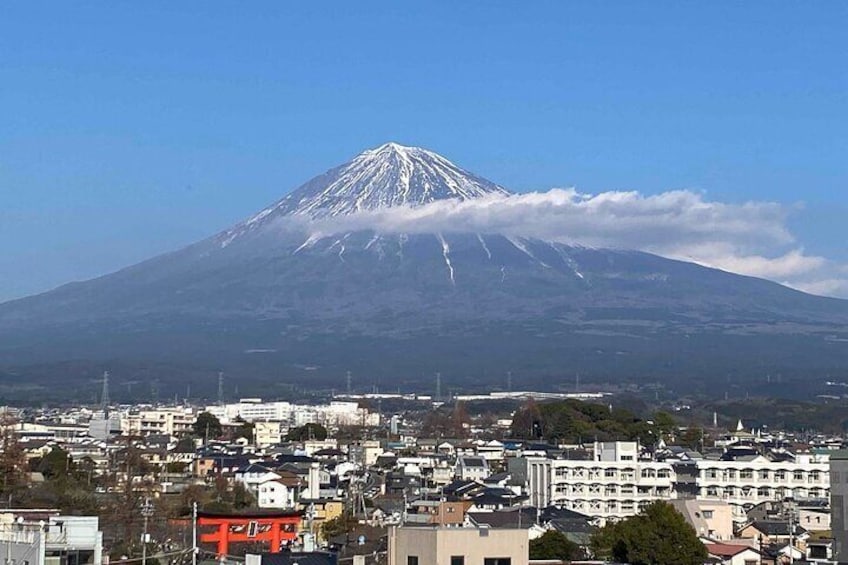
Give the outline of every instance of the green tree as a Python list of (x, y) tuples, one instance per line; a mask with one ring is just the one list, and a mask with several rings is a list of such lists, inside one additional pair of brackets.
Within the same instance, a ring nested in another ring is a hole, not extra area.
[(554, 530), (550, 530), (538, 538), (530, 541), (529, 546), (529, 555), (530, 559), (556, 559), (564, 561), (570, 561), (582, 558), (583, 554), (579, 546), (570, 540), (562, 533)]
[(46, 479), (52, 479), (61, 476), (69, 475), (73, 468), (73, 461), (69, 454), (58, 446), (56, 446), (46, 455), (41, 459), (38, 465), (37, 470), (43, 474)]
[(595, 556), (633, 565), (701, 565), (707, 559), (707, 553), (696, 532), (670, 504), (658, 501), (647, 506), (637, 515), (622, 521), (609, 524), (600, 530), (592, 539), (592, 546)]
[(654, 425), (660, 435), (665, 438), (673, 438), (677, 428), (676, 422), (670, 413), (663, 411), (659, 411), (654, 414), (653, 420)]
[(195, 436), (203, 438), (216, 438), (222, 436), (222, 427), (218, 418), (209, 412), (203, 412), (198, 417), (193, 425), (193, 431)]
[(238, 429), (233, 433), (233, 439), (244, 438), (250, 442), (254, 442), (254, 431), (255, 427), (253, 423), (242, 422)]
[(327, 429), (322, 425), (315, 423), (308, 423), (303, 426), (297, 427), (290, 430), (286, 436), (289, 441), (298, 441), (315, 440), (322, 441), (327, 438), (328, 434)]

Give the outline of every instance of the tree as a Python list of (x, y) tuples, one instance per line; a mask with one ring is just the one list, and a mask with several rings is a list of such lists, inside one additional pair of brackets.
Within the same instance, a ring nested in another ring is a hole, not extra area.
[(592, 537), (592, 546), (595, 556), (633, 565), (700, 565), (707, 559), (707, 553), (696, 532), (670, 504), (658, 501), (647, 506), (637, 515), (619, 522), (608, 524)]
[(454, 437), (459, 438), (467, 437), (468, 433), (466, 426), (471, 422), (465, 406), (464, 402), (457, 400), (452, 413), (452, 428)]
[(198, 417), (193, 425), (193, 432), (195, 436), (203, 438), (216, 438), (221, 436), (222, 432), (222, 427), (218, 418), (209, 412), (203, 412)]
[(328, 540), (331, 538), (348, 533), (354, 529), (359, 522), (347, 512), (345, 512), (340, 515), (326, 521), (321, 525), (320, 530), (323, 539)]
[(297, 427), (290, 430), (286, 436), (289, 441), (298, 441), (315, 440), (322, 441), (326, 439), (328, 435), (328, 433), (325, 427), (316, 423), (308, 423), (303, 426)]
[(673, 417), (670, 413), (663, 411), (659, 411), (654, 414), (653, 420), (654, 425), (661, 437), (673, 439), (674, 434), (677, 428), (677, 425)]
[(538, 538), (530, 541), (529, 546), (529, 556), (531, 560), (536, 559), (542, 560), (549, 559), (556, 559), (564, 561), (570, 561), (582, 558), (582, 552), (579, 546), (570, 540), (562, 533), (554, 530), (550, 530)]
[(15, 427), (17, 423), (5, 410), (0, 417), (0, 494), (6, 499), (18, 494), (26, 485), (26, 460), (24, 452), (18, 442)]
[(45, 478), (52, 479), (61, 476), (68, 475), (73, 468), (73, 463), (71, 458), (67, 452), (56, 446), (46, 455), (39, 462), (37, 470), (43, 474)]
[(695, 426), (690, 426), (684, 431), (679, 439), (680, 444), (690, 449), (698, 451), (702, 449), (704, 441), (704, 431), (702, 428)]
[(244, 438), (250, 442), (254, 442), (254, 431), (255, 427), (253, 423), (246, 422), (242, 422), (238, 429), (234, 431), (233, 437), (234, 441), (235, 439)]

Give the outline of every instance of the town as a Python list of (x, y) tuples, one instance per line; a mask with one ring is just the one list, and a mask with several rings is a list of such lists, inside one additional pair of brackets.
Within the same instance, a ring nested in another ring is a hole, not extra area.
[[(439, 400), (419, 395), (346, 395), (317, 405), (247, 398), (235, 402), (119, 405), (108, 403), (108, 392), (99, 406), (53, 408), (5, 408), (2, 421), (2, 544), (6, 546), (7, 563), (38, 565), (100, 565), (105, 563), (182, 564), (219, 561), (254, 564), (337, 563), (408, 565), (478, 563), (489, 565), (566, 562), (678, 562), (626, 553), (646, 549), (626, 544), (627, 525), (642, 519), (641, 530), (680, 531), (691, 541), (681, 561), (735, 564), (831, 563), (844, 546), (848, 460), (841, 436), (748, 428), (744, 419), (723, 428), (714, 413), (711, 425), (692, 427), (676, 422), (674, 412), (657, 411), (647, 420), (605, 402), (607, 393), (564, 394), (518, 393), (457, 397)], [(662, 543), (651, 543), (650, 550), (662, 553)]]

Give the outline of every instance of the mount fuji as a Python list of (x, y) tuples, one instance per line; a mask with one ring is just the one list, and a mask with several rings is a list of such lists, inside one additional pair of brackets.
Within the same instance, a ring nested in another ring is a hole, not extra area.
[(411, 233), (372, 229), (347, 219), (400, 207), (412, 210), (436, 202), (508, 197), (509, 190), (465, 170), (432, 151), (390, 143), (365, 152), (315, 178), (245, 221), (196, 244), (93, 280), (69, 284), (42, 294), (0, 304), (0, 387), (7, 392), (24, 383), (40, 394), (60, 390), (72, 391), (107, 366), (130, 382), (158, 381), (162, 391), (184, 391), (187, 381), (211, 396), (218, 368), (238, 377), (242, 392), (278, 393), (294, 382), (325, 388), (339, 387), (346, 370), (353, 371), (361, 386), (428, 389), (433, 371), (441, 371), (448, 386), (457, 389), (490, 387), (503, 382), (507, 371), (523, 376), (523, 385), (556, 388), (580, 373), (585, 382), (658, 381), (685, 388), (711, 390), (717, 375), (726, 383), (755, 382), (768, 372), (805, 379), (811, 372), (848, 373), (848, 302), (804, 294), (777, 284), (635, 251), (587, 248), (498, 233)]

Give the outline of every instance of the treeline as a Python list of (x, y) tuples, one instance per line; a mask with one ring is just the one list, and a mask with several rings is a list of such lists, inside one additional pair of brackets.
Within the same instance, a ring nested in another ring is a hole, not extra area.
[(642, 419), (626, 408), (612, 407), (608, 405), (572, 400), (538, 403), (531, 400), (514, 414), (511, 430), (512, 437), (519, 439), (541, 440), (564, 443), (577, 443), (596, 440), (602, 441), (638, 440), (644, 443), (654, 443), (661, 437), (666, 437), (674, 433), (676, 424), (672, 416), (665, 412), (657, 412), (649, 419)]

